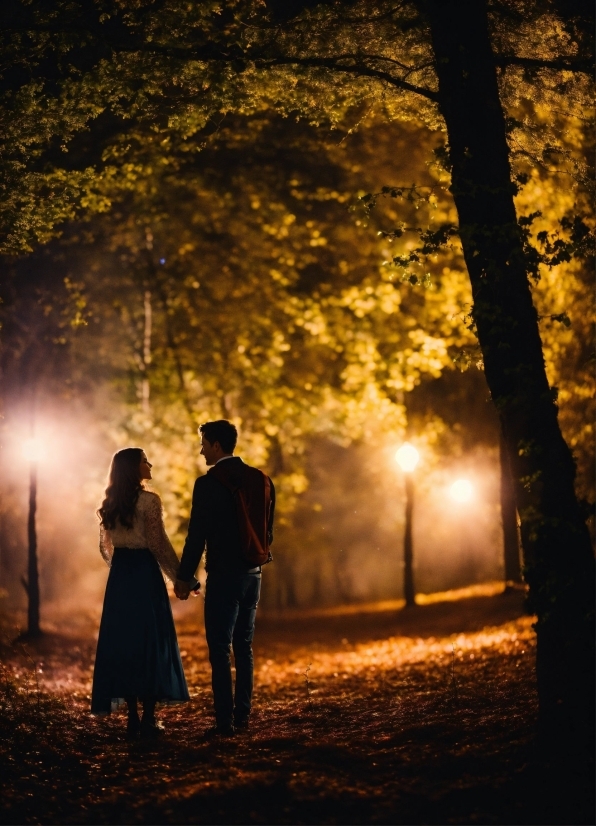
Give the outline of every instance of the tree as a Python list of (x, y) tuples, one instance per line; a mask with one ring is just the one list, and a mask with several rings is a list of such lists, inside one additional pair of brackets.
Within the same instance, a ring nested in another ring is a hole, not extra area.
[[(267, 106), (336, 124), (371, 94), (394, 116), (423, 119), (446, 130), (452, 193), (458, 215), (458, 230), (474, 297), (472, 316), (481, 349), (487, 381), (499, 414), (513, 477), (532, 606), (538, 615), (538, 682), (542, 733), (583, 739), (593, 715), (594, 636), (593, 632), (594, 560), (585, 520), (574, 490), (575, 466), (557, 422), (557, 405), (548, 383), (529, 278), (536, 273), (537, 257), (525, 241), (526, 222), (518, 220), (514, 200), (517, 186), (511, 169), (510, 130), (502, 105), (517, 105), (523, 93), (548, 100), (585, 100), (585, 75), (591, 61), (582, 32), (586, 24), (583, 4), (516, 5), (452, 0), (414, 0), (396, 6), (354, 2), (320, 6), (313, 3), (269, 4), (269, 20), (250, 2), (181, 10), (174, 4), (154, 13), (149, 6), (125, 18), (113, 7), (107, 20), (88, 8), (64, 7), (49, 21), (40, 13), (32, 25), (8, 29), (12, 49), (23, 45), (23, 30), (41, 46), (41, 52), (27, 49), (29, 67), (39, 68), (42, 51), (59, 67), (61, 95), (55, 95), (42, 126), (10, 160), (14, 171), (19, 158), (48, 157), (48, 134), (61, 134), (69, 142), (98, 112), (111, 110), (118, 122), (111, 127), (121, 136), (129, 132), (122, 120), (134, 117), (132, 132), (144, 123), (167, 139), (205, 135), (214, 112), (254, 111)], [(14, 124), (28, 123), (44, 94), (31, 83), (21, 85), (12, 110)], [(112, 140), (112, 155), (104, 155), (102, 177), (132, 175), (123, 140)], [(86, 32), (86, 54), (74, 73), (66, 67), (73, 21)], [(98, 189), (85, 168), (63, 176), (71, 187)], [(33, 228), (14, 221), (7, 237), (13, 246), (25, 243)], [(22, 176), (14, 185), (33, 204), (39, 180)], [(571, 247), (582, 232), (582, 220), (568, 230)], [(74, 77), (86, 60), (91, 67), (80, 81)], [(97, 193), (85, 195), (98, 208), (104, 203)], [(546, 55), (538, 40), (546, 30), (549, 36)]]
[[(377, 209), (368, 226), (347, 208), (355, 191), (378, 187), (397, 144), (403, 147), (402, 175), (419, 179), (425, 172), (423, 147), (433, 137), (426, 132), (371, 122), (363, 125), (356, 141), (342, 141), (339, 129), (322, 150), (320, 129), (267, 113), (250, 119), (230, 118), (200, 154), (188, 158), (171, 150), (169, 166), (153, 156), (151, 169), (137, 185), (115, 194), (112, 212), (68, 226), (61, 239), (46, 247), (46, 261), (82, 293), (87, 324), (70, 344), (73, 378), (83, 394), (103, 400), (96, 413), (119, 438), (140, 443), (157, 458), (157, 482), (164, 495), (171, 526), (183, 536), (188, 515), (196, 425), (207, 418), (232, 416), (242, 427), (244, 455), (260, 465), (267, 461), (281, 491), (279, 521), (291, 525), (294, 502), (305, 486), (303, 451), (307, 436), (328, 431), (341, 440), (373, 439), (377, 451), (403, 429), (403, 397), (425, 376), (438, 376), (462, 345), (474, 343), (462, 320), (451, 320), (469, 300), (465, 274), (458, 268), (432, 267), (436, 283), (421, 291), (379, 263), (386, 240), (371, 230), (390, 227), (396, 218), (393, 199)], [(271, 577), (284, 580), (281, 592), (290, 598), (296, 543), (278, 551)], [(23, 272), (34, 268), (40, 257), (36, 255), (15, 265), (10, 289), (28, 286)], [(151, 364), (146, 363), (146, 292), (152, 294)], [(428, 211), (425, 202), (410, 202), (399, 213), (412, 222)], [(144, 388), (150, 388), (150, 411), (142, 405)], [(414, 133), (419, 152), (406, 152)], [(389, 596), (400, 593), (397, 576)]]
[(504, 563), (504, 577), (506, 590), (512, 586), (518, 585), (523, 581), (517, 516), (517, 512), (513, 482), (505, 440), (501, 435), (499, 450), (500, 478), (500, 498), (503, 533)]
[[(411, 130), (370, 123), (354, 144), (322, 148), (317, 129), (269, 114), (246, 121), (235, 119), (222, 126), (208, 149), (184, 165), (184, 174), (158, 166), (138, 193), (130, 194), (109, 214), (72, 228), (59, 247), (68, 258), (68, 270), (84, 280), (90, 322), (77, 347), (82, 365), (91, 354), (87, 373), (112, 374), (128, 403), (124, 416), (129, 434), (172, 470), (161, 479), (169, 513), (185, 531), (191, 485), (188, 461), (197, 424), (209, 417), (231, 416), (241, 425), (244, 454), (259, 464), (267, 462), (282, 492), (279, 517), (289, 521), (296, 497), (305, 487), (302, 453), (307, 436), (327, 431), (344, 440), (366, 438), (377, 443), (397, 438), (403, 426), (403, 398), (425, 375), (438, 376), (462, 345), (474, 343), (462, 320), (451, 319), (469, 299), (464, 272), (437, 265), (436, 283), (423, 291), (395, 280), (394, 271), (379, 264), (385, 241), (346, 209), (354, 191), (377, 186), (396, 144), (408, 145)], [(152, 294), (152, 361), (148, 372), (143, 362), (144, 292)], [(142, 415), (138, 410), (139, 381), (151, 384), (151, 416)], [(391, 226), (393, 204), (389, 202), (371, 218), (375, 226)], [(419, 175), (420, 160), (404, 154), (404, 174)], [(409, 220), (426, 212), (426, 204), (410, 204)], [(283, 567), (287, 595), (293, 560)], [(386, 130), (386, 159), (380, 152), (380, 130)], [(416, 131), (416, 143), (423, 145), (429, 136)], [(277, 550), (274, 578), (283, 565)], [(85, 247), (74, 242), (85, 237), (95, 239)], [(351, 171), (359, 160), (361, 172)]]
[(486, 377), (499, 413), (514, 481), (532, 605), (538, 615), (537, 630), (538, 641), (537, 670), (543, 733), (572, 731), (578, 741), (593, 706), (593, 558), (588, 531), (574, 491), (575, 466), (557, 422), (557, 409), (546, 376), (537, 319), (528, 281), (528, 264), (515, 211), (505, 124), (489, 35), (487, 7), (480, 3), (430, 3), (427, 7), (432, 34), (439, 85), (439, 104), (447, 126), (452, 167), (452, 189), (459, 216), (459, 231), (474, 294), (473, 315), (483, 353)]
[(487, 381), (498, 410), (515, 486), (532, 607), (538, 615), (537, 629), (538, 641), (537, 669), (542, 733), (547, 738), (557, 735), (580, 742), (584, 737), (586, 719), (593, 719), (594, 669), (594, 561), (588, 531), (574, 490), (575, 466), (557, 422), (557, 407), (547, 381), (537, 319), (528, 279), (532, 270), (516, 213), (506, 125), (499, 89), (495, 57), (491, 43), (488, 5), (474, 2), (427, 2), (414, 4), (429, 27), (433, 65), (438, 84), (435, 98), (445, 123), (449, 143), (448, 156), (451, 167), (451, 189), (458, 212), (459, 233), (474, 296), (472, 314), (482, 352)]

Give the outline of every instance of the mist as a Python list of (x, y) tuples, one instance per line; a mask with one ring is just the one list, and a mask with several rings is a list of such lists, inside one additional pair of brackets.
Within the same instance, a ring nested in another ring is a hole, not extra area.
[[(42, 618), (59, 617), (66, 622), (80, 614), (96, 614), (100, 607), (107, 570), (98, 550), (98, 520), (95, 512), (101, 501), (110, 460), (114, 447), (101, 424), (83, 401), (46, 399), (37, 404), (35, 423), (37, 479), (37, 532)], [(31, 432), (30, 411), (24, 406), (10, 406), (3, 422), (1, 463), (2, 495), (0, 538), (0, 585), (5, 608), (20, 615), (25, 611), (27, 598), (21, 579), (27, 571), (27, 525), (29, 486), (29, 461), (23, 454), (23, 447)]]
[[(300, 500), (292, 525), (280, 528), (275, 543), (270, 588), (264, 588), (264, 606), (273, 608), (332, 605), (403, 598), (404, 478), (394, 459), (395, 446), (385, 449), (368, 445), (345, 447), (321, 438), (308, 452), (309, 489)], [(432, 593), (500, 579), (503, 575), (501, 521), (499, 505), (499, 466), (496, 451), (480, 446), (463, 460), (451, 460), (426, 469), (423, 461), (417, 472), (413, 523), (415, 587), (418, 593)], [(473, 496), (468, 503), (455, 503), (448, 489), (454, 480), (468, 478), (473, 485)]]
[[(284, 515), (283, 494), (279, 506), (282, 515), (275, 533), (272, 565), (265, 567), (262, 603), (265, 610), (342, 605), (403, 598), (404, 478), (394, 459), (396, 444), (343, 446), (324, 437), (311, 441), (304, 460), (308, 487), (298, 499), (294, 512)], [(37, 530), (40, 576), (42, 622), (73, 623), (79, 618), (98, 618), (108, 569), (99, 553), (97, 509), (102, 499), (112, 452), (125, 445), (125, 434), (106, 425), (90, 400), (46, 400), (39, 404), (36, 417), (38, 492)], [(461, 458), (423, 456), (415, 474), (414, 537), (414, 570), (416, 593), (428, 594), (503, 578), (502, 542), (498, 493), (499, 465), (495, 449), (479, 445)], [(27, 517), (30, 463), (23, 455), (23, 445), (30, 431), (26, 410), (14, 404), (3, 422), (1, 463), (2, 499), (0, 534), (0, 585), (4, 610), (22, 620), (26, 609), (26, 593), (21, 581), (27, 566)], [(181, 507), (168, 489), (168, 469), (157, 449), (150, 455), (157, 474), (150, 487), (163, 496), (167, 530), (179, 553), (184, 542), (186, 519), (180, 517)], [(206, 470), (195, 449), (178, 459), (186, 471), (189, 503), (193, 477)], [(450, 497), (449, 485), (460, 477), (470, 480), (474, 494), (469, 502), (457, 503)], [(241, 439), (236, 453), (243, 456)]]

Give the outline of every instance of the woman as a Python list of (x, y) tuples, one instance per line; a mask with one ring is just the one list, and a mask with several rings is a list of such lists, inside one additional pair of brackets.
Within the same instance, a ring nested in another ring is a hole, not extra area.
[[(91, 714), (107, 714), (124, 699), (128, 708), (127, 732), (129, 736), (156, 736), (161, 730), (155, 719), (156, 702), (181, 702), (189, 700), (168, 594), (160, 570), (175, 583), (179, 562), (164, 529), (161, 502), (157, 494), (144, 490), (143, 481), (151, 479), (151, 466), (142, 448), (125, 448), (113, 456), (105, 498), (98, 512), (100, 520), (100, 552), (110, 567), (100, 627), (94, 672), (91, 706)], [(142, 700), (143, 714), (139, 720), (137, 700)]]

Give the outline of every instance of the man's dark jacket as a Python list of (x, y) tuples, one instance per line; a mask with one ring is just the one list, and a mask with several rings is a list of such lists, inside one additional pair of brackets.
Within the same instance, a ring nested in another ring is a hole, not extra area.
[[(235, 502), (231, 492), (209, 472), (197, 479), (194, 486), (191, 513), (188, 531), (178, 574), (179, 579), (186, 582), (192, 580), (206, 545), (207, 546), (206, 567), (209, 576), (215, 576), (238, 573), (251, 569), (255, 566), (243, 558), (240, 551), (241, 541)], [(267, 529), (270, 545), (273, 538), (273, 525), (275, 502), (275, 492), (273, 484), (270, 479), (271, 506)], [(234, 463), (236, 467), (243, 462), (238, 456), (220, 461), (226, 465)]]

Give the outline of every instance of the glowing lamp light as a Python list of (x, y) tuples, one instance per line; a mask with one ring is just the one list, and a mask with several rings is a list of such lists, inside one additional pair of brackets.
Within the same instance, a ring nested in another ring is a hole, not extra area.
[(449, 490), (451, 498), (458, 503), (465, 503), (471, 500), (473, 493), (473, 487), (470, 481), (465, 479), (461, 479), (456, 481), (451, 485)]
[(43, 453), (43, 449), (40, 441), (37, 438), (33, 437), (25, 440), (22, 447), (23, 458), (30, 462), (34, 462), (42, 457)]
[(395, 458), (402, 471), (409, 473), (415, 470), (420, 458), (420, 454), (416, 448), (408, 442), (406, 442), (396, 451)]

